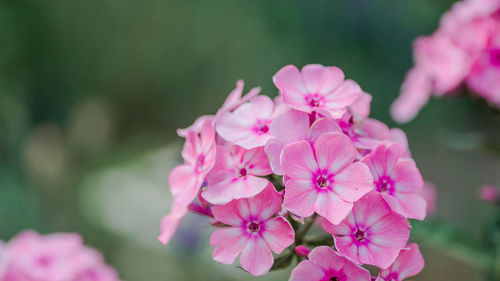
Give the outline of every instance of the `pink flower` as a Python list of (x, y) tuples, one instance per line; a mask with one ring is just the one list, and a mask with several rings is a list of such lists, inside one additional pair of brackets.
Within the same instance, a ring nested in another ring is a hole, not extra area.
[(76, 234), (69, 234), (59, 233), (42, 236), (32, 231), (25, 231), (14, 238), (5, 246), (4, 275), (1, 281), (29, 281), (33, 280), (40, 281), (119, 281), (115, 271), (104, 263), (101, 255), (94, 250), (84, 246), (80, 236)]
[(353, 163), (356, 157), (356, 149), (348, 137), (339, 133), (325, 133), (318, 138), (314, 144), (314, 151), (310, 143), (303, 140), (286, 145), (283, 150), (281, 162), (285, 176), (289, 178), (285, 183), (285, 194), (284, 205), (287, 210), (299, 216), (306, 217), (316, 212), (334, 224), (341, 222), (351, 210), (353, 204), (372, 189), (372, 178), (368, 168), (364, 163), (358, 162)]
[(271, 217), (280, 210), (282, 201), (281, 197), (276, 191), (273, 186), (269, 183), (268, 187), (263, 191), (253, 198), (234, 200), (225, 205), (218, 206), (214, 206), (212, 210), (216, 220), (229, 226), (218, 229), (210, 236), (210, 244), (216, 247), (213, 253), (213, 258), (217, 261), (223, 264), (232, 264), (237, 256), (241, 253), (240, 263), (243, 268), (253, 275), (257, 276), (266, 274), (270, 269), (273, 264), (274, 260), (272, 252), (279, 254), (294, 242), (294, 231), (290, 224), (285, 218), (280, 216)]
[(166, 244), (170, 241), (177, 229), (182, 219), (186, 214), (188, 210), (188, 207), (174, 200), (172, 204), (170, 213), (168, 215), (164, 216), (161, 222), (160, 227), (160, 235), (158, 239), (161, 243)]
[(340, 254), (360, 264), (370, 264), (382, 268), (387, 268), (392, 264), (398, 255), (399, 251), (405, 246), (409, 236), (410, 227), (406, 219), (392, 211), (381, 195), (375, 192), (371, 192), (354, 204), (352, 211), (343, 222), (337, 225), (333, 225), (326, 220), (322, 220), (322, 224), (325, 231), (333, 234), (335, 245)]
[(274, 116), (274, 103), (268, 96), (257, 96), (240, 106), (232, 112), (226, 112), (221, 114), (220, 118), (216, 123), (216, 128), (217, 132), (223, 139), (248, 149), (264, 145), (271, 136), (269, 130), (269, 126)]
[(169, 181), (171, 192), (177, 202), (186, 206), (194, 200), (205, 178), (206, 174), (210, 171), (214, 164), (215, 160), (215, 131), (212, 125), (212, 121), (209, 119), (204, 120), (199, 136), (195, 131), (189, 131), (186, 136), (186, 141), (182, 152), (182, 156), (185, 162), (183, 165), (178, 166), (172, 170), (169, 176)]
[(346, 108), (354, 103), (362, 91), (358, 85), (352, 80), (348, 80), (344, 81), (344, 73), (338, 67), (326, 67), (316, 64), (311, 64), (303, 67), (300, 72), (296, 66), (288, 65), (279, 70), (273, 78), (274, 83), (280, 91), (283, 102), (297, 109), (308, 113), (317, 112), (326, 116), (335, 118), (339, 118), (346, 112)]
[(486, 100), (492, 105), (500, 108), (500, 31), (497, 36), (497, 46), (492, 46), (485, 52), (482, 55), (474, 64), (472, 68), (471, 73), (467, 79), (467, 85), (480, 96)]
[(290, 281), (329, 281), (333, 280), (338, 281), (370, 281), (371, 279), (370, 273), (365, 269), (346, 258), (337, 254), (332, 248), (325, 246), (320, 246), (313, 249), (309, 255), (309, 260), (303, 261), (292, 271)]
[(399, 255), (393, 264), (389, 268), (381, 270), (376, 281), (402, 281), (409, 277), (414, 276), (421, 272), (424, 266), (424, 260), (417, 244), (410, 244), (405, 248), (400, 251)]
[(400, 145), (396, 143), (391, 144), (380, 146), (362, 160), (370, 169), (373, 177), (373, 181), (376, 191), (380, 193), (384, 199), (389, 205), (393, 211), (405, 217), (423, 220), (426, 214), (426, 202), (424, 198), (417, 193), (422, 189), (424, 183), (421, 175), (413, 160), (409, 158), (402, 158), (405, 149)]
[(334, 120), (327, 118), (322, 118), (317, 120), (312, 124), (310, 124), (310, 117), (307, 113), (295, 110), (290, 110), (274, 118), (270, 126), (270, 131), (273, 137), (266, 143), (265, 150), (270, 162), (271, 167), (274, 173), (281, 176), (283, 173), (280, 160), (281, 153), (285, 145), (301, 140), (307, 140), (313, 144), (320, 135), (326, 132), (342, 132), (340, 128)]
[(489, 185), (483, 185), (485, 186), (481, 186), (480, 193), (480, 198), (485, 201), (494, 203), (499, 201), (500, 197), (500, 191), (497, 187)]
[(248, 150), (236, 145), (232, 146), (217, 146), (216, 153), (216, 164), (207, 176), (207, 186), (201, 195), (204, 199), (213, 204), (225, 204), (234, 199), (246, 198), (254, 196), (263, 190), (269, 184), (268, 180), (262, 177), (272, 173), (269, 165), (269, 161), (262, 146)]

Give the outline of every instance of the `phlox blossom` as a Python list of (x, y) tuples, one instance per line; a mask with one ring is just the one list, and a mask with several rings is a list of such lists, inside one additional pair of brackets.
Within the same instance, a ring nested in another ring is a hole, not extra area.
[(254, 196), (260, 192), (267, 186), (269, 181), (262, 177), (272, 173), (269, 165), (269, 161), (264, 151), (264, 147), (258, 147), (248, 150), (236, 145), (219, 146), (216, 149), (216, 163), (210, 172), (207, 176), (207, 186), (202, 193), (202, 197), (209, 202), (213, 204), (224, 204), (234, 199), (246, 198)]
[(213, 206), (212, 210), (215, 220), (229, 226), (220, 228), (214, 231), (210, 238), (210, 244), (216, 247), (213, 253), (213, 258), (217, 261), (223, 264), (232, 264), (237, 256), (241, 254), (240, 261), (241, 266), (250, 273), (255, 276), (263, 275), (267, 273), (273, 264), (274, 260), (272, 252), (279, 254), (294, 242), (294, 232), (289, 222), (283, 217), (279, 216), (273, 217), (281, 208), (282, 201), (281, 197), (269, 182), (269, 186), (255, 197), (235, 200), (225, 205)]
[(393, 264), (388, 268), (380, 271), (376, 281), (402, 281), (409, 277), (414, 276), (421, 272), (424, 266), (424, 260), (422, 255), (417, 244), (410, 244), (405, 248), (400, 251), (399, 255)]
[(303, 261), (293, 270), (289, 281), (329, 281), (333, 280), (338, 281), (370, 281), (371, 277), (369, 271), (350, 260), (338, 254), (331, 248), (327, 246), (320, 246), (313, 249), (310, 253), (307, 260)]
[(279, 70), (273, 78), (274, 83), (280, 91), (283, 102), (296, 109), (302, 111), (309, 113), (316, 112), (328, 117), (339, 118), (346, 112), (346, 108), (355, 102), (355, 101), (362, 92), (361, 88), (353, 80), (344, 80), (344, 73), (337, 67), (327, 67), (317, 64), (311, 64), (303, 67), (301, 71), (296, 67), (292, 65), (288, 65)]
[(382, 268), (387, 268), (394, 262), (400, 251), (407, 243), (410, 231), (410, 227), (406, 219), (392, 211), (388, 204), (383, 199), (379, 193), (373, 191), (366, 195), (355, 203), (351, 213), (340, 224), (336, 225), (331, 224), (328, 220), (322, 220), (322, 224), (325, 231), (333, 234), (335, 245), (340, 254), (360, 264), (370, 264)]
[(360, 162), (354, 162), (357, 153), (354, 146), (348, 137), (340, 133), (323, 133), (316, 141), (313, 146), (307, 141), (303, 140), (286, 145), (283, 150), (281, 162), (285, 176), (290, 179), (285, 182), (285, 190), (284, 205), (287, 210), (299, 216), (308, 217), (315, 212), (335, 224), (341, 222), (351, 210), (354, 202), (373, 189), (372, 183), (373, 179), (367, 166)]
[(243, 103), (232, 112), (224, 112), (216, 122), (216, 129), (218, 134), (225, 140), (248, 149), (264, 145), (271, 136), (269, 130), (270, 124), (275, 115), (275, 104), (268, 96), (255, 96), (247, 102)]
[(385, 145), (381, 145), (360, 161), (368, 165), (372, 174), (375, 188), (389, 205), (393, 211), (405, 217), (423, 220), (426, 214), (426, 201), (419, 193), (423, 187), (424, 183), (423, 179), (413, 159), (403, 157), (404, 149), (399, 143), (393, 143)]
[(194, 200), (200, 189), (205, 179), (206, 174), (210, 171), (215, 163), (215, 151), (216, 147), (215, 138), (215, 131), (211, 119), (206, 119), (203, 123), (201, 130), (199, 134), (193, 131), (189, 131), (186, 136), (186, 140), (182, 152), (182, 156), (185, 163), (173, 169), (169, 176), (170, 189), (172, 194), (177, 202), (186, 206), (190, 204)]

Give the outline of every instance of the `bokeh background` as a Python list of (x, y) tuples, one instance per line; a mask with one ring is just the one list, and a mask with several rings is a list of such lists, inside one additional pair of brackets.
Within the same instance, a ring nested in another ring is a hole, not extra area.
[[(288, 280), (289, 270), (279, 271), (262, 278), (253, 278), (235, 266), (222, 266), (212, 260), (208, 237), (211, 231), (206, 219), (193, 215), (187, 216), (172, 243), (165, 247), (156, 242), (160, 218), (168, 212), (171, 198), (166, 178), (170, 170), (180, 159), (181, 139), (176, 136), (175, 128), (189, 126), (197, 116), (215, 112), (240, 77), (245, 80), (247, 87), (262, 86), (264, 93), (274, 97), (277, 93), (271, 78), (278, 69), (287, 64), (303, 65), (310, 63), (339, 66), (373, 96), (372, 116), (394, 126), (388, 113), (390, 104), (396, 97), (403, 77), (412, 64), (411, 43), (417, 36), (429, 34), (436, 28), (440, 15), (452, 5), (451, 0), (362, 0), (188, 1), (159, 0), (147, 1), (123, 0), (18, 0), (0, 1), (0, 239), (8, 240), (21, 230), (29, 228), (45, 233), (60, 231), (81, 232), (86, 243), (102, 251), (124, 281), (191, 280)], [(478, 186), (482, 184), (500, 184), (500, 164), (495, 156), (480, 149), (483, 134), (498, 135), (499, 128), (482, 102), (460, 97), (452, 99), (433, 100), (412, 123), (400, 127), (407, 132), (413, 154), (426, 180), (434, 182), (438, 189), (437, 213), (427, 223), (414, 225), (414, 241), (420, 242), (427, 264), (423, 272), (412, 280), (481, 280), (481, 256), (473, 251), (448, 250), (438, 245), (445, 240), (428, 231), (439, 228), (443, 220), (453, 226), (442, 231), (470, 245), (471, 249), (481, 250), (482, 226), (493, 213), (493, 208), (478, 201)]]

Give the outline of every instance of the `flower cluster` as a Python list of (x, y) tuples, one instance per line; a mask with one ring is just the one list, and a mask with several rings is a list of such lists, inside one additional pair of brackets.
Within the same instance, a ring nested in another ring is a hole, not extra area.
[[(191, 127), (177, 131), (185, 140), (182, 156), (184, 163), (171, 171), (169, 181), (174, 200), (169, 214), (162, 219), (159, 241), (165, 244), (170, 241), (183, 216), (189, 211), (209, 216), (215, 229), (209, 241), (214, 248), (213, 258), (221, 264), (232, 264), (239, 255), (240, 266), (254, 276), (263, 275), (296, 256), (301, 261), (292, 273), (291, 280), (371, 280), (370, 274), (362, 265), (373, 265), (381, 269), (377, 280), (400, 280), (418, 273), (423, 268), (423, 259), (416, 245), (407, 245), (410, 232), (409, 219), (423, 220), (426, 215), (427, 202), (422, 195), (423, 179), (411, 156), (405, 133), (398, 129), (390, 129), (382, 122), (369, 118), (371, 96), (364, 92), (353, 80), (346, 80), (340, 68), (306, 64), (301, 70), (289, 64), (277, 72), (273, 79), (280, 95), (274, 99), (259, 94), (261, 88), (253, 88), (243, 97), (243, 82), (238, 81), (236, 88), (215, 115), (200, 117)], [(312, 227), (322, 235), (312, 239), (308, 233)], [(321, 223), (313, 224), (318, 217)], [(322, 244), (311, 251), (310, 247)]]
[(391, 109), (392, 117), (399, 122), (406, 122), (414, 118), (417, 113), (428, 101), (431, 95), (440, 96), (453, 94), (464, 85), (476, 94), (489, 102), (492, 106), (500, 108), (500, 0), (465, 0), (455, 4), (452, 9), (442, 16), (438, 30), (433, 35), (417, 38), (414, 44), (414, 55), (415, 65), (408, 73), (403, 84), (399, 98), (395, 101)]
[(105, 264), (100, 253), (83, 245), (81, 237), (77, 234), (71, 234), (59, 233), (42, 236), (32, 231), (25, 231), (15, 237), (7, 243), (0, 242), (0, 281), (119, 281), (117, 274), (112, 268)]

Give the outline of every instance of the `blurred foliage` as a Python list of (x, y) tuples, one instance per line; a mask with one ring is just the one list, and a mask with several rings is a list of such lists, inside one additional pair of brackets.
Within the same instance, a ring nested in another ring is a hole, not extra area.
[[(202, 227), (202, 234), (193, 236), (193, 230), (185, 226), (171, 246), (163, 247), (155, 242), (156, 221), (168, 210), (169, 198), (166, 180), (169, 168), (177, 162), (181, 144), (175, 136), (175, 128), (188, 126), (198, 115), (215, 112), (239, 78), (243, 78), (249, 87), (261, 85), (265, 94), (277, 95), (271, 78), (278, 69), (287, 64), (303, 65), (309, 63), (339, 66), (366, 91), (373, 94), (372, 116), (393, 125), (388, 114), (389, 105), (396, 96), (405, 72), (411, 65), (411, 43), (417, 36), (431, 33), (437, 25), (440, 15), (451, 6), (452, 1), (411, 0), (362, 0), (194, 1), (72, 0), (60, 1), (19, 0), (0, 2), (0, 146), (0, 238), (6, 240), (24, 228), (33, 228), (42, 232), (75, 231), (82, 233), (86, 242), (100, 249), (126, 280), (206, 280), (206, 274), (212, 274), (219, 280), (253, 279), (237, 268), (220, 266), (210, 259), (210, 249), (206, 240), (209, 230), (205, 222), (193, 217), (188, 222)], [(439, 189), (437, 218), (453, 223), (473, 239), (480, 237), (481, 218), (490, 214), (476, 198), (476, 187), (483, 183), (500, 183), (498, 161), (488, 154), (460, 148), (472, 146), (459, 135), (483, 133), (498, 138), (498, 129), (482, 102), (460, 97), (455, 99), (433, 100), (411, 124), (402, 127), (408, 134), (414, 156), (426, 179), (435, 182)], [(432, 248), (423, 246), (429, 264), (418, 280), (477, 280), (478, 272), (465, 266), (456, 272), (457, 262)], [(286, 280), (288, 272), (276, 272), (261, 280)], [(135, 226), (145, 236), (132, 235)]]

